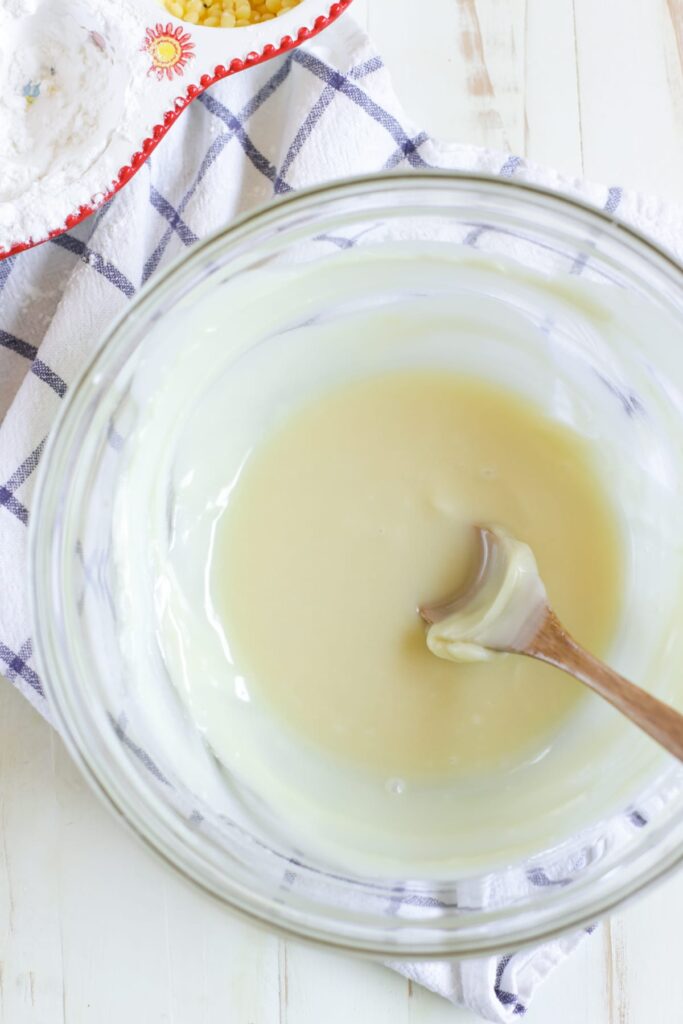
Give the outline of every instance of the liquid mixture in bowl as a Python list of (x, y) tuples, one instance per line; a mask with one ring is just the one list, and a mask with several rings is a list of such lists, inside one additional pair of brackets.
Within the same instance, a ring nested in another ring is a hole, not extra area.
[(501, 520), (536, 550), (556, 603), (579, 636), (595, 651), (605, 652), (617, 622), (621, 585), (618, 527), (587, 445), (578, 434), (549, 420), (502, 389), (450, 373), (411, 371), (355, 382), (311, 404), (287, 420), (248, 460), (235, 484), (217, 530), (211, 569), (212, 601), (237, 670), (242, 673), (250, 698), (268, 708), (308, 743), (363, 770), (376, 773), (396, 788), (427, 778), (471, 776), (478, 771), (503, 770), (540, 756), (584, 695), (582, 687), (550, 667), (509, 657), (474, 665), (449, 665), (430, 654), (417, 608), (432, 597), (446, 595), (468, 578), (477, 551), (471, 524)]
[[(510, 655), (472, 666), (444, 663), (428, 651), (417, 605), (446, 596), (465, 580), (476, 556), (472, 524), (494, 521), (531, 546), (557, 615), (584, 646), (665, 697), (678, 680), (680, 577), (670, 572), (670, 552), (680, 547), (670, 495), (679, 488), (680, 452), (667, 442), (669, 411), (641, 362), (642, 310), (626, 295), (567, 277), (549, 279), (516, 265), (445, 246), (400, 244), (388, 250), (368, 248), (227, 283), (177, 319), (159, 360), (153, 348), (138, 367), (136, 385), (145, 408), (118, 492), (114, 519), (119, 623), (127, 656), (158, 734), (165, 712), (145, 679), (166, 680), (180, 699), (187, 727), (198, 733), (249, 825), (273, 844), (278, 836), (323, 866), (413, 878), (479, 871), (547, 847), (615, 808), (654, 761), (652, 743), (558, 670)], [(194, 789), (211, 801), (215, 781), (200, 780)], [(669, 327), (663, 320), (655, 334), (665, 349)]]

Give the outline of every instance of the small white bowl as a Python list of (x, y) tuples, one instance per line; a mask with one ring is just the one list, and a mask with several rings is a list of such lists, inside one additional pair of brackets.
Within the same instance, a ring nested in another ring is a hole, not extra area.
[[(299, 5), (276, 19), (242, 28), (226, 29), (189, 24), (171, 16), (160, 0), (143, 0), (120, 7), (126, 14), (125, 31), (116, 18), (109, 18), (82, 0), (58, 0), (50, 5), (52, 17), (58, 19), (60, 5), (84, 39), (88, 36), (102, 53), (112, 77), (110, 82), (94, 82), (94, 87), (119, 90), (136, 99), (132, 125), (109, 124), (95, 166), (103, 168), (101, 183), (93, 190), (89, 164), (65, 189), (55, 187), (54, 194), (64, 193), (64, 208), (48, 230), (37, 231), (32, 213), (39, 213), (40, 195), (19, 197), (14, 202), (27, 202), (26, 228), (4, 248), (0, 232), (0, 260), (29, 248), (74, 227), (119, 191), (136, 173), (185, 108), (203, 91), (219, 80), (291, 50), (323, 30), (341, 15), (353, 0), (301, 0)], [(27, 0), (28, 15), (10, 26), (19, 43), (30, 44), (36, 32), (49, 31), (48, 18)], [(19, 87), (27, 105), (37, 102), (48, 104), (58, 90), (48, 88), (35, 96), (31, 90), (37, 88), (29, 81), (5, 83), (16, 96)], [(73, 202), (82, 177), (82, 192)], [(98, 148), (94, 138), (91, 150)], [(49, 109), (41, 116), (49, 118)]]

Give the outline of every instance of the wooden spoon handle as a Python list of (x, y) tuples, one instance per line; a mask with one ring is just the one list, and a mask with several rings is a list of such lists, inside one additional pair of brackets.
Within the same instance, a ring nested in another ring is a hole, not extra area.
[(577, 644), (565, 630), (553, 612), (548, 610), (547, 615), (532, 641), (519, 652), (553, 665), (579, 679), (603, 697), (678, 759), (683, 761), (683, 715), (615, 672)]

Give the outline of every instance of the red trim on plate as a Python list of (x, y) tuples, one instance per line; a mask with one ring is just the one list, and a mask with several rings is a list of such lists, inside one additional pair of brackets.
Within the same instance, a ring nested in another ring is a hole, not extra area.
[(51, 231), (44, 239), (19, 243), (9, 250), (0, 250), (0, 261), (6, 258), (36, 246), (71, 229), (91, 215), (126, 185), (143, 164), (181, 114), (194, 99), (209, 87), (222, 79), (281, 55), (314, 37), (336, 20), (353, 0), (337, 0), (330, 8), (328, 15), (322, 15), (315, 19), (312, 29), (301, 27), (294, 37), (285, 35), (278, 46), (266, 44), (260, 53), (252, 52), (244, 59), (234, 58), (227, 67), (220, 65), (215, 68), (213, 76), (206, 74), (201, 77), (199, 85), (188, 85), (184, 96), (177, 97), (173, 109), (165, 113), (162, 124), (155, 125), (150, 136), (144, 140), (139, 150), (133, 154), (129, 164), (120, 169), (112, 188), (95, 204), (84, 205), (66, 218), (64, 225)]

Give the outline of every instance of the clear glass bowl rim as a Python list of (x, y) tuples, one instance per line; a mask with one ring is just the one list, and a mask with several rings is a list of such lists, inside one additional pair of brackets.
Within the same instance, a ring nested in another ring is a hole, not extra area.
[[(543, 187), (491, 175), (462, 172), (413, 170), (358, 176), (303, 190), (261, 205), (208, 236), (155, 275), (107, 329), (86, 366), (71, 387), (50, 434), (39, 468), (29, 531), (29, 584), (37, 663), (51, 713), (70, 754), (94, 792), (140, 841), (186, 880), (251, 921), (291, 937), (350, 952), (393, 959), (425, 960), (437, 957), (497, 954), (550, 939), (573, 929), (587, 926), (672, 873), (683, 861), (683, 844), (667, 847), (644, 866), (604, 892), (592, 892), (603, 879), (591, 880), (574, 902), (561, 887), (552, 894), (539, 916), (529, 909), (506, 908), (491, 913), (485, 921), (444, 933), (440, 941), (418, 948), (362, 932), (336, 934), (333, 925), (321, 927), (302, 914), (284, 915), (274, 902), (237, 884), (220, 893), (199, 871), (196, 857), (182, 857), (173, 842), (173, 830), (164, 824), (163, 804), (151, 789), (146, 792), (147, 805), (138, 808), (110, 773), (112, 767), (79, 729), (79, 711), (73, 700), (79, 694), (70, 689), (70, 674), (54, 630), (58, 624), (50, 596), (55, 537), (59, 535), (60, 496), (69, 480), (59, 473), (70, 453), (70, 432), (90, 395), (89, 386), (104, 392), (113, 367), (124, 363), (131, 351), (115, 344), (129, 321), (159, 306), (159, 297), (191, 278), (197, 269), (209, 267), (212, 253), (228, 254), (230, 248), (260, 230), (277, 231), (277, 225), (320, 204), (356, 196), (399, 197), (402, 191), (425, 194), (477, 188), (487, 195), (516, 199), (563, 217), (588, 230), (595, 229), (630, 248), (681, 292), (680, 313), (683, 319), (683, 267), (674, 256), (640, 232), (586, 202)], [(680, 807), (667, 834), (683, 826), (683, 811)], [(156, 804), (159, 815), (155, 823), (143, 812)], [(658, 844), (649, 842), (637, 854), (655, 852)]]

